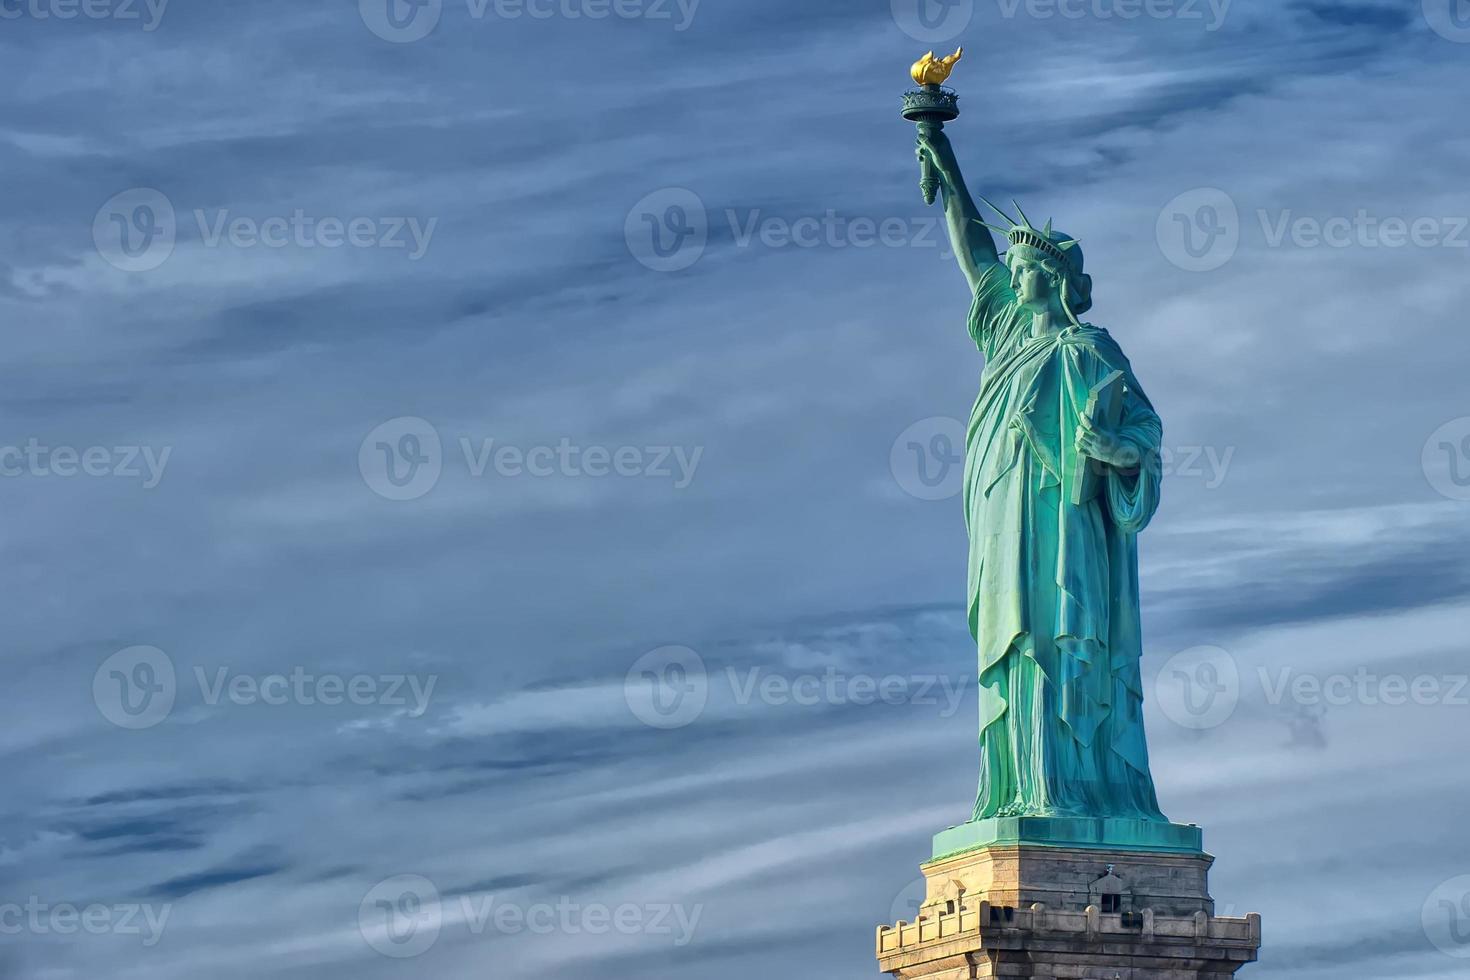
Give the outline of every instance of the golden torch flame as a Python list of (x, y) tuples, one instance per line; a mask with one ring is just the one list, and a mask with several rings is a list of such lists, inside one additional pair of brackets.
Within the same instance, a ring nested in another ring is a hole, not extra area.
[(911, 76), (915, 83), (920, 85), (941, 84), (947, 80), (956, 62), (960, 60), (963, 54), (962, 46), (953, 54), (946, 57), (936, 59), (932, 50), (911, 66)]

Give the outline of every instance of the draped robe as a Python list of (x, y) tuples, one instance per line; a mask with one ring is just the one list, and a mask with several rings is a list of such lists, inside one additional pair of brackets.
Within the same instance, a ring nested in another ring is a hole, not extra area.
[[(964, 500), (969, 537), (968, 618), (979, 656), (981, 772), (974, 819), (1023, 815), (1118, 817), (1162, 821), (1150, 773), (1143, 727), (1136, 535), (1151, 520), (1159, 501), (1158, 455), (1162, 425), (1118, 346), (1104, 330), (1085, 324), (1038, 337), (1031, 336), (1032, 317), (1017, 305), (1006, 266), (995, 264), (982, 275), (970, 312), (968, 329), (987, 362), (967, 430)], [(1075, 434), (1091, 388), (1115, 369), (1124, 372), (1127, 387), (1119, 434), (1139, 451), (1145, 464), (1128, 473), (1107, 465), (1099, 494), (1079, 506), (1071, 503)]]

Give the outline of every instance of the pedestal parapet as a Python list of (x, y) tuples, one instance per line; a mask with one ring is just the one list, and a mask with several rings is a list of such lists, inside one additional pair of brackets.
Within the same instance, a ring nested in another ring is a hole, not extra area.
[(1208, 854), (998, 844), (925, 864), (926, 897), (915, 921), (877, 927), (875, 951), (882, 971), (904, 980), (976, 980), (1001, 977), (1054, 980), (1224, 980), (1255, 959), (1262, 940), (1260, 916), (1216, 917), (1206, 877), (1213, 859)]

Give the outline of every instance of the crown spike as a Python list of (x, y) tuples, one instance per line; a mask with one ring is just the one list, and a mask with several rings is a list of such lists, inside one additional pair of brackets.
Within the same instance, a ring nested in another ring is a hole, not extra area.
[(1051, 218), (1049, 218), (1042, 232), (1043, 237), (1050, 239), (1053, 229), (1053, 222)]
[(1017, 201), (1013, 197), (1012, 202), (1014, 207), (1021, 218), (1021, 224), (1028, 229), (1034, 230), (1034, 226), (1032, 226), (1024, 212)]
[(980, 195), (980, 200), (997, 214), (1008, 222), (1013, 228), (1019, 224), (1011, 218), (1011, 217), (987, 199), (982, 195)]
[(1075, 239), (1071, 239), (1066, 241), (1055, 243), (1056, 247), (1064, 251), (1068, 251), (1079, 244), (1079, 241)]
[(971, 219), (975, 222), (990, 230), (999, 234), (1008, 241), (1011, 233), (1011, 229), (994, 225), (979, 219)]

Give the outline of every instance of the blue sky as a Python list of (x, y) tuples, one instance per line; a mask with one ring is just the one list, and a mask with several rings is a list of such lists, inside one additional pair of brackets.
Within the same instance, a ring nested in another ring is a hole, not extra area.
[(385, 3), (2, 0), (0, 45), (9, 95), (0, 111), (0, 320), (7, 362), (0, 428), (6, 618), (0, 977), (630, 977), (872, 976), (872, 926), (903, 914), (932, 833), (966, 817), (975, 791), (973, 657), (962, 619), (965, 535), (943, 442), (969, 410), (982, 364), (964, 332), (965, 286), (918, 191), (911, 127), (897, 115), (909, 62), (929, 48), (967, 47), (954, 79), (964, 114), (949, 127), (971, 186), (1080, 237), (1097, 287), (1091, 318), (1119, 338), (1165, 422), (1165, 504), (1141, 542), (1150, 744), (1165, 812), (1204, 827), (1219, 910), (1266, 917), (1261, 980), (1462, 976), (1470, 948), (1470, 847), (1465, 842), (1470, 513), (1470, 276), (1470, 145), (1458, 107), (1470, 73), (1470, 7), (1459, 0), (1355, 2), (1048, 0), (809, 0), (593, 0)]

